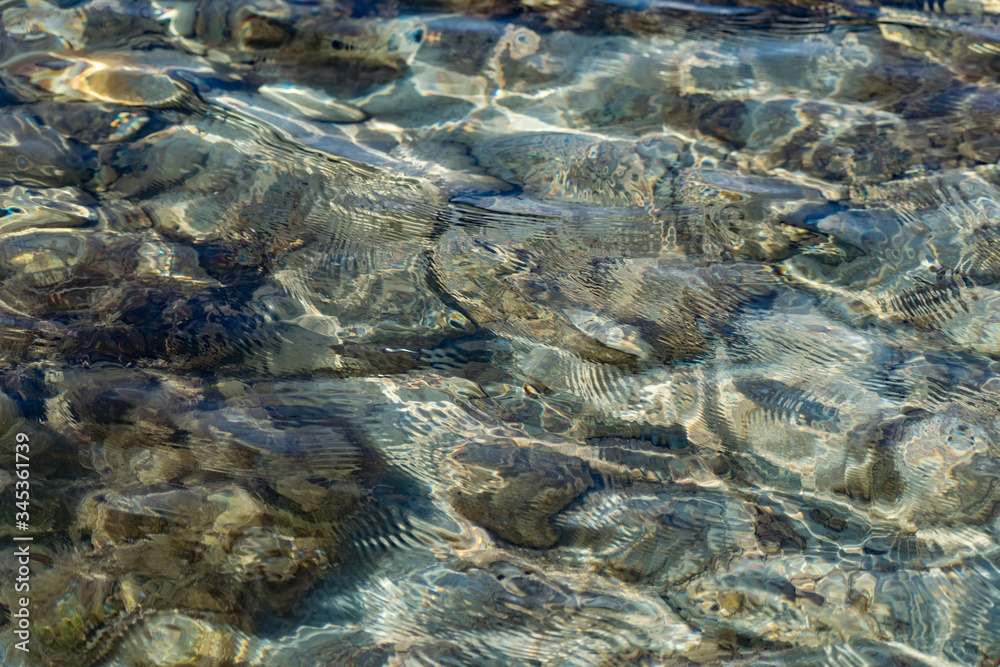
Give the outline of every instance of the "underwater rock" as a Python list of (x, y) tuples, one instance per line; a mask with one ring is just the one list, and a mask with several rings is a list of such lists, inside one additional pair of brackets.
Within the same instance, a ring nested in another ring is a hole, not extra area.
[(587, 469), (582, 462), (540, 449), (525, 447), (512, 443), (480, 443), (472, 441), (453, 452), (451, 457), (464, 472), (452, 494), (456, 510), (467, 518), (495, 532), (502, 538), (520, 546), (539, 548), (551, 546), (559, 539), (550, 522), (551, 518), (592, 485)]
[(753, 547), (755, 543), (749, 507), (731, 503), (722, 495), (712, 493), (690, 494), (667, 492), (655, 486), (638, 484), (620, 491), (605, 491), (588, 495), (580, 507), (568, 512), (557, 520), (563, 537), (558, 547), (561, 557), (574, 564), (605, 568), (613, 576), (630, 583), (642, 582), (665, 591), (709, 570), (719, 555)]
[(25, 61), (12, 68), (12, 74), (48, 93), (58, 101), (76, 100), (134, 106), (156, 107), (176, 104), (186, 96), (188, 89), (184, 83), (130, 55), (111, 52), (97, 56), (78, 56), (62, 55), (54, 61), (48, 60), (36, 63)]
[(50, 128), (39, 125), (37, 121), (28, 117), (3, 114), (0, 119), (0, 162), (4, 171), (0, 176), (0, 182), (27, 186), (46, 187), (77, 186), (85, 180), (90, 170), (85, 162), (83, 148), (78, 142), (61, 136)]
[(142, 1), (110, 2), (103, 0), (93, 0), (66, 6), (67, 3), (51, 3), (44, 0), (34, 0), (23, 7), (15, 6), (6, 8), (0, 17), (5, 33), (14, 39), (25, 42), (22, 49), (51, 35), (63, 47), (70, 50), (118, 46), (141, 35), (150, 36), (164, 34), (164, 14), (155, 4)]
[(644, 144), (593, 140), (580, 134), (532, 133), (527, 135), (502, 138), (475, 146), (472, 151), (480, 166), (493, 176), (517, 185), (530, 194), (552, 200), (578, 201), (603, 205), (638, 206), (662, 205), (669, 200), (672, 179), (671, 166), (657, 159), (651, 148)]

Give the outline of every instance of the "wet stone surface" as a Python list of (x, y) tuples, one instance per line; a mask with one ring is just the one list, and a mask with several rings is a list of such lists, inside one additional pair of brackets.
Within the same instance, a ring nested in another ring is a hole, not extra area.
[[(592, 0), (421, 0), (410, 2), (243, 0), (12, 0), (0, 6), (0, 508), (0, 664), (24, 667), (566, 665), (996, 665), (1000, 659), (1000, 141), (1000, 4), (836, 2), (603, 3)], [(31, 653), (16, 649), (16, 535), (31, 535)], [(15, 528), (15, 435), (31, 439), (30, 529)]]

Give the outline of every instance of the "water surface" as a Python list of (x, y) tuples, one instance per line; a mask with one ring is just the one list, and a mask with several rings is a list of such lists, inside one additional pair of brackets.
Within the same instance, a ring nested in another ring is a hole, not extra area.
[[(933, 2), (433, 0), (409, 3), (183, 0), (3, 1), (0, 9), (0, 429), (3, 497), (0, 634), (3, 664), (83, 667), (425, 665), (995, 665), (1000, 659), (1000, 222), (1000, 5), (991, 0)], [(14, 434), (31, 439), (31, 656), (14, 648)]]

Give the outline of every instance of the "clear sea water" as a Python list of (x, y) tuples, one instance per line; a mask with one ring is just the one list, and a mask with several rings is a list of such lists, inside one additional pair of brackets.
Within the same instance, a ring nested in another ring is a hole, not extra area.
[[(144, 667), (871, 665), (997, 666), (1000, 662), (1000, 8), (996, 0), (898, 1), (857, 0), (439, 0), (364, 2), (273, 0), (2, 0), (0, 25), (0, 663), (13, 666)], [(30, 536), (30, 652), (18, 650), (18, 554)], [(30, 441), (30, 519), (19, 526), (15, 442)]]

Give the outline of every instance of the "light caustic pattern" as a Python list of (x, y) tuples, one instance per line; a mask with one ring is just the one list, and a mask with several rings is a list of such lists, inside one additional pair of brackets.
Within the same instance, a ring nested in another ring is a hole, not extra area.
[[(70, 667), (412, 665), (995, 665), (1000, 659), (1000, 290), (1000, 5), (990, 0), (950, 0), (946, 3), (750, 0), (689, 3), (505, 0), (291, 2), (284, 0), (4, 0), (0, 7), (0, 472), (3, 508), (16, 503), (15, 433), (31, 439), (30, 522), (0, 526), (0, 663)], [(17, 536), (31, 540), (31, 652), (15, 644)]]

